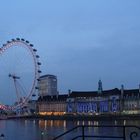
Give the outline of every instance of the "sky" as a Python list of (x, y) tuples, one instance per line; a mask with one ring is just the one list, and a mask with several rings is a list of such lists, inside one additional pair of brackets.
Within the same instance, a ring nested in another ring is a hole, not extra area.
[[(2, 0), (0, 6), (0, 45), (4, 44), (8, 40), (18, 37), (24, 38), (33, 43), (40, 56), (42, 75), (47, 74), (52, 74), (57, 76), (58, 80), (58, 90), (60, 94), (67, 93), (69, 88), (73, 91), (96, 91), (98, 87), (98, 80), (101, 79), (103, 84), (103, 89), (106, 90), (114, 88), (120, 88), (123, 83), (125, 89), (137, 88), (140, 83), (140, 13), (140, 0), (66, 0), (11, 0)], [(7, 65), (11, 64), (10, 56)], [(25, 62), (29, 60), (25, 60)]]

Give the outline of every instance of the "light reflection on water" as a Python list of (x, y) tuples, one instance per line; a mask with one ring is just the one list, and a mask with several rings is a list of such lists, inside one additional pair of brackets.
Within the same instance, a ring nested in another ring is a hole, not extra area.
[[(118, 120), (112, 121), (75, 121), (57, 120), (0, 120), (0, 134), (4, 133), (5, 135), (5, 140), (15, 140), (13, 139), (20, 140), (50, 140), (54, 137), (78, 125), (94, 125), (98, 126), (103, 125), (135, 125), (140, 126), (140, 121), (134, 120), (124, 120), (116, 121)], [(103, 134), (103, 135), (107, 134), (116, 135), (114, 134), (121, 135), (122, 133), (122, 129), (118, 128), (114, 128), (112, 129), (103, 127), (102, 129), (97, 127), (92, 128), (90, 127), (85, 129), (85, 133), (90, 135), (91, 134)], [(79, 128), (72, 133), (67, 135), (62, 139), (59, 140), (66, 140), (72, 136), (79, 134), (81, 132), (81, 128)], [(43, 135), (40, 134), (43, 132)], [(127, 130), (128, 132), (130, 131), (128, 130)]]

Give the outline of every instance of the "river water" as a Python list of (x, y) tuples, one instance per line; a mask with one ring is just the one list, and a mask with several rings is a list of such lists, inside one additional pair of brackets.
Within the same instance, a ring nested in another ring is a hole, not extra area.
[[(4, 134), (4, 140), (51, 140), (56, 136), (78, 125), (99, 125), (97, 126), (104, 125), (135, 125), (140, 126), (140, 121), (135, 120), (131, 120), (111, 121), (77, 121), (71, 120), (73, 121), (57, 120), (27, 120), (21, 119), (23, 120), (0, 120), (0, 135), (3, 134)], [(102, 128), (95, 127), (97, 128), (89, 128), (85, 129), (85, 133), (88, 134), (98, 134), (106, 135), (106, 134), (110, 135), (114, 135), (121, 136), (122, 134), (122, 129), (120, 128)], [(80, 128), (62, 138), (59, 139), (61, 140), (70, 140), (72, 136), (82, 133)], [(105, 140), (102, 138), (95, 139), (93, 140)], [(136, 140), (140, 140), (140, 136), (136, 138)], [(131, 129), (127, 131), (129, 131), (133, 129), (132, 127)], [(93, 138), (88, 139), (90, 140), (94, 139)], [(107, 140), (112, 140), (110, 139), (104, 139)], [(125, 139), (128, 140), (129, 140), (129, 138)], [(1, 136), (0, 139), (2, 139)]]

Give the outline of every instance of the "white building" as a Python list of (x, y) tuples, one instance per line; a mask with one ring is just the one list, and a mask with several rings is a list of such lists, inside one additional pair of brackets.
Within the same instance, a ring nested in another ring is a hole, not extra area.
[(38, 86), (39, 90), (39, 96), (43, 97), (44, 96), (51, 95), (49, 96), (58, 95), (57, 86), (57, 77), (55, 75), (51, 75), (47, 74), (48, 75), (44, 75), (39, 78)]

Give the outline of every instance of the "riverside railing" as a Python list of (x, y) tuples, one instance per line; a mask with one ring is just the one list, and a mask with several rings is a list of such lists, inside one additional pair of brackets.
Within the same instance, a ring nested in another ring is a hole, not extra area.
[[(73, 132), (78, 129), (78, 130), (81, 129), (76, 136), (74, 135), (72, 139), (71, 137), (71, 140), (75, 140), (79, 138), (83, 139), (81, 140), (86, 140), (86, 138), (100, 138), (107, 140), (107, 138), (111, 140), (113, 139), (122, 140), (140, 140), (140, 127), (131, 125), (79, 125), (67, 131), (62, 134), (57, 136), (58, 137), (53, 138), (53, 140), (59, 140), (60, 138), (64, 140), (66, 139), (63, 139), (65, 135), (70, 134), (72, 132)], [(95, 134), (87, 134), (85, 130), (88, 128), (94, 128), (92, 129), (99, 128), (97, 129), (101, 128), (105, 128), (108, 129), (108, 128), (112, 129), (114, 128), (118, 128), (118, 130), (121, 130), (121, 133), (117, 133), (113, 135), (109, 134), (101, 134), (103, 133)]]

